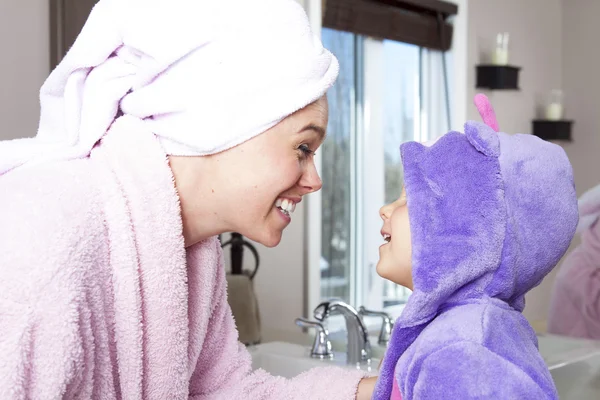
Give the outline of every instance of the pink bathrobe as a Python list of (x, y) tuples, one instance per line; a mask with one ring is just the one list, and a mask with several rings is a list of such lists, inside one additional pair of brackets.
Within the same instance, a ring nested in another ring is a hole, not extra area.
[(118, 135), (108, 133), (88, 158), (17, 169), (0, 178), (0, 399), (207, 399), (354, 399), (361, 372), (333, 368), (311, 370), (291, 380), (271, 376), (263, 371), (252, 371), (250, 354), (237, 342), (237, 333), (226, 297), (226, 284), (219, 241), (213, 237), (185, 250), (178, 199), (164, 152), (155, 136), (132, 131)]
[(582, 243), (565, 257), (556, 279), (552, 295), (549, 316), (548, 329), (549, 333), (580, 338), (600, 340), (600, 220), (582, 231), (581, 237)]

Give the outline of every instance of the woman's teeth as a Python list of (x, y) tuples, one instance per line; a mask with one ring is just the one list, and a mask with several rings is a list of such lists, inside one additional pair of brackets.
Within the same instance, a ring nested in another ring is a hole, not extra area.
[(385, 242), (389, 243), (391, 239), (391, 235), (387, 234), (383, 234), (383, 238)]
[(275, 206), (279, 209), (285, 214), (289, 216), (291, 214), (295, 211), (296, 205), (294, 201), (287, 199), (278, 198), (276, 202)]

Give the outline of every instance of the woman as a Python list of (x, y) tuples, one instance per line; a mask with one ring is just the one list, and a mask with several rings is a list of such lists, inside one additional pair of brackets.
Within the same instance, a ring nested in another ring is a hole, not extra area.
[(579, 199), (579, 223), (576, 231), (580, 235), (581, 241), (564, 259), (556, 278), (551, 298), (548, 322), (548, 332), (554, 334), (568, 336), (585, 339), (600, 340), (600, 221), (600, 185), (597, 185), (584, 193)]
[(37, 138), (0, 143), (0, 386), (0, 398), (194, 399), (341, 399), (370, 398), (374, 381), (356, 370), (316, 369), (289, 381), (252, 370), (249, 353), (240, 345), (227, 301), (220, 246), (215, 235), (233, 230), (268, 246), (276, 246), (295, 206), (303, 196), (322, 187), (312, 157), (323, 140), (327, 119), (326, 91), (337, 78), (337, 60), (312, 36), (305, 13), (293, 0), (221, 1), (100, 0), (74, 45), (41, 88), (41, 118)]

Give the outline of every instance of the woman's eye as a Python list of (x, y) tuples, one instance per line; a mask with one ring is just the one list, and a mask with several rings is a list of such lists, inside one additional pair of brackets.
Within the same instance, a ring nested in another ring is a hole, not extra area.
[(307, 157), (314, 154), (314, 151), (310, 149), (310, 148), (307, 144), (303, 144), (298, 147), (298, 148), (303, 154), (303, 155)]

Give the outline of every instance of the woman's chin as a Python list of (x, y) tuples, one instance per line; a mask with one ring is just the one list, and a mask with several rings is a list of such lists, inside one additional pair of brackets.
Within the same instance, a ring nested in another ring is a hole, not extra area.
[(277, 246), (281, 242), (282, 236), (282, 231), (277, 230), (276, 232), (270, 232), (260, 243), (269, 248), (272, 248)]
[(247, 238), (264, 246), (270, 248), (276, 247), (281, 241), (282, 237), (282, 231), (275, 229), (270, 229), (266, 228), (265, 231), (259, 233), (253, 232), (249, 232), (247, 235), (242, 233)]
[(265, 246), (265, 247), (272, 248), (276, 247), (280, 242), (280, 240), (278, 240), (274, 241), (262, 242), (261, 244)]

